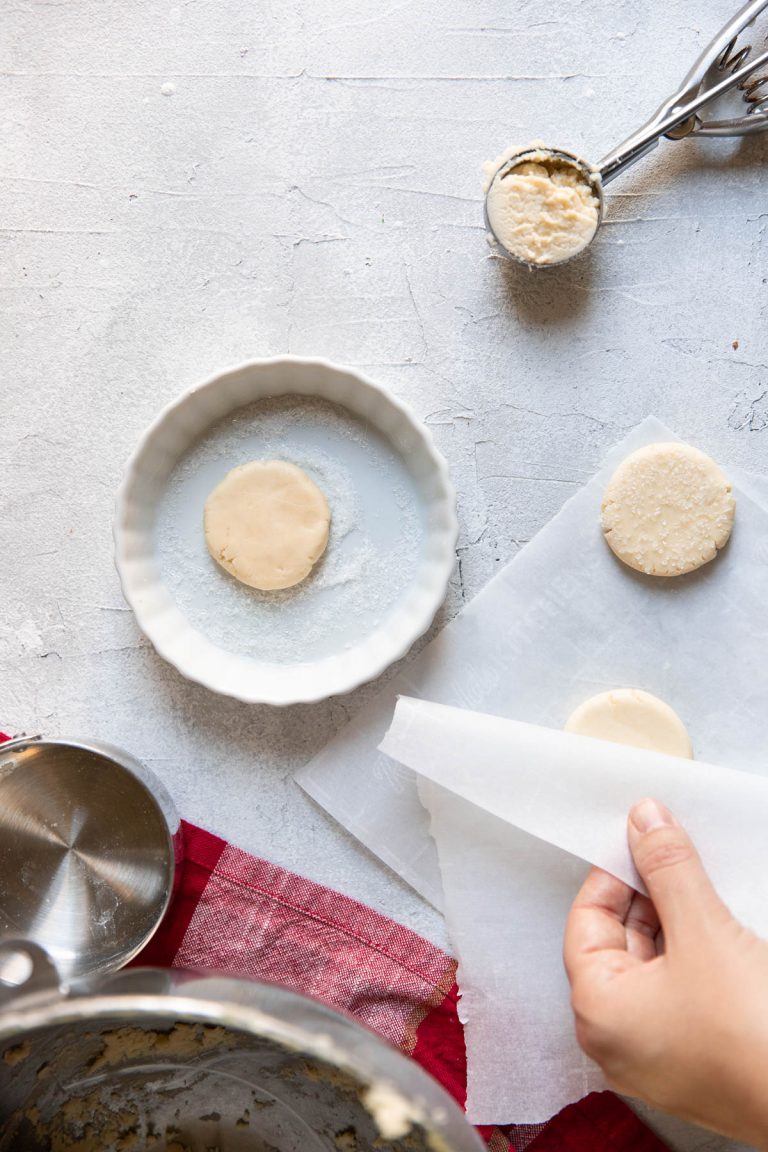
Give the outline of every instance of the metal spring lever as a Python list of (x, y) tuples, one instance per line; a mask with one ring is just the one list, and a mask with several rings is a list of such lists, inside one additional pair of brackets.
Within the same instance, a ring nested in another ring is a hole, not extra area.
[[(752, 0), (718, 33), (693, 66), (677, 92), (665, 101), (650, 120), (604, 157), (597, 167), (604, 185), (655, 147), (662, 135), (677, 140), (689, 135), (712, 136), (735, 136), (751, 134), (768, 128), (768, 73), (755, 77), (755, 72), (764, 66), (768, 67), (768, 50), (751, 59), (752, 45), (738, 47), (739, 36), (768, 6), (768, 0)], [(705, 108), (727, 92), (736, 88), (741, 88), (743, 99), (749, 106), (744, 116), (720, 120), (709, 120), (699, 115)]]

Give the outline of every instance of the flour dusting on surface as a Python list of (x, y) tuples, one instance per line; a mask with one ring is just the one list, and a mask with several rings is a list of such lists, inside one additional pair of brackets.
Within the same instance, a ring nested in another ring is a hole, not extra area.
[[(158, 502), (156, 525), (156, 554), (162, 580), (189, 623), (220, 647), (255, 659), (284, 664), (319, 659), (353, 647), (382, 625), (415, 579), (421, 559), (424, 531), (414, 482), (396, 448), (379, 433), (342, 408), (317, 398), (284, 396), (249, 404), (210, 429), (186, 454), (173, 471)], [(296, 587), (263, 593), (238, 583), (208, 555), (202, 526), (203, 506), (207, 495), (233, 467), (257, 459), (284, 459), (301, 467), (321, 489), (332, 509), (328, 549), (308, 578)]]

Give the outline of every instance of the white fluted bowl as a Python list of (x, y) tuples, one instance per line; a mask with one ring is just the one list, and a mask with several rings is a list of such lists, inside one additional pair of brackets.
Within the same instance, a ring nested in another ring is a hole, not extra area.
[[(287, 356), (247, 363), (221, 373), (195, 387), (164, 409), (142, 438), (130, 460), (117, 497), (114, 530), (116, 564), (124, 594), (141, 628), (159, 654), (188, 678), (239, 700), (280, 705), (318, 700), (350, 690), (375, 677), (404, 654), (429, 625), (444, 597), (454, 562), (458, 529), (454, 494), (445, 464), (428, 433), (406, 406), (366, 376), (323, 360)], [(326, 556), (304, 584), (280, 594), (258, 593), (239, 584), (210, 559), (203, 539), (202, 512), (206, 495), (235, 464), (266, 456), (290, 459), (307, 470), (325, 491), (332, 509), (332, 533)]]

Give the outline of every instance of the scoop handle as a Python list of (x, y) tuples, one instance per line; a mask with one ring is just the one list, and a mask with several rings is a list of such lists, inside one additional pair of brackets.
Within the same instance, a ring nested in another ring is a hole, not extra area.
[[(706, 126), (702, 128), (697, 127), (697, 113), (705, 106), (739, 85), (758, 69), (768, 64), (768, 50), (751, 59), (716, 84), (701, 91), (701, 81), (697, 74), (693, 87), (684, 88), (664, 103), (650, 120), (605, 156), (597, 166), (603, 184), (607, 184), (655, 147), (662, 136), (679, 139), (696, 131), (707, 132)], [(756, 126), (756, 130), (768, 129), (768, 119)], [(726, 134), (742, 134), (733, 131)]]

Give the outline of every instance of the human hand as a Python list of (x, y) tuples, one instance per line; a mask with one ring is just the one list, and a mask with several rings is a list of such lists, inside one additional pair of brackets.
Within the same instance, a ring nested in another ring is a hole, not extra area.
[(650, 899), (600, 869), (593, 869), (575, 900), (565, 930), (564, 959), (571, 987), (578, 1042), (587, 1054), (600, 1065), (613, 1089), (734, 1138), (768, 1150), (768, 944), (737, 922), (715, 892), (689, 836), (667, 809), (654, 800), (643, 800), (631, 810), (628, 823), (629, 845)]

